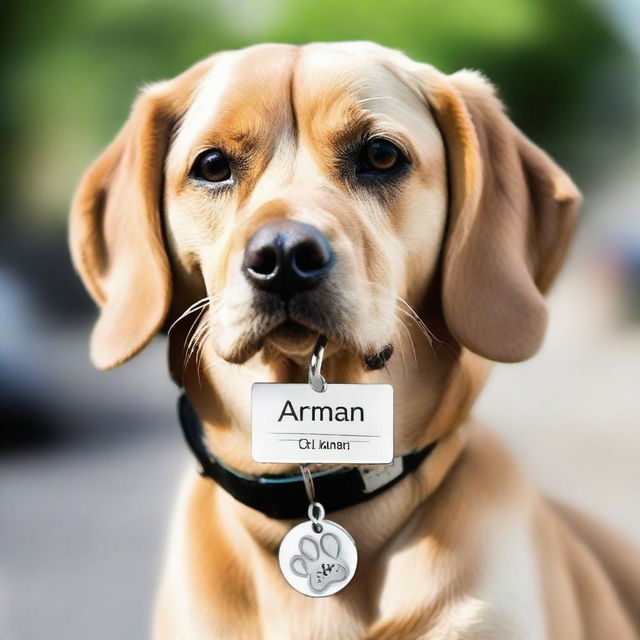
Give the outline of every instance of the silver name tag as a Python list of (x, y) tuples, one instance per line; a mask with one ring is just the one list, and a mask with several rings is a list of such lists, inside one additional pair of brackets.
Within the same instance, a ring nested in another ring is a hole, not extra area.
[(393, 458), (393, 387), (387, 384), (329, 384), (324, 392), (316, 392), (307, 384), (254, 383), (252, 387), (252, 456), (256, 462), (283, 463), (322, 463), (389, 464)]

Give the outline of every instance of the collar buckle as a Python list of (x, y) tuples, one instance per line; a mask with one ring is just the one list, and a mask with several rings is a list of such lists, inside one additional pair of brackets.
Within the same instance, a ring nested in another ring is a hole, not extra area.
[(371, 493), (386, 485), (400, 476), (403, 472), (404, 465), (402, 457), (395, 457), (392, 463), (387, 465), (378, 465), (374, 467), (359, 467), (358, 469), (364, 485), (364, 493)]

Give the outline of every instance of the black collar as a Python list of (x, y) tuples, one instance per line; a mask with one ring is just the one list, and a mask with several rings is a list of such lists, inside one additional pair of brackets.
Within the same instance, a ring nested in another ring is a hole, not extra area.
[[(237, 500), (250, 507), (260, 511), (269, 517), (283, 519), (302, 519), (306, 517), (309, 505), (302, 475), (273, 475), (251, 476), (226, 466), (209, 452), (204, 442), (202, 425), (186, 395), (182, 392), (178, 404), (179, 418), (185, 438), (191, 450), (201, 465), (201, 475), (212, 479)], [(375, 466), (366, 468), (350, 467), (312, 473), (316, 495), (327, 512), (336, 511), (365, 501), (388, 489), (417, 468), (436, 446), (437, 442), (428, 445), (420, 451), (395, 458), (392, 464)]]

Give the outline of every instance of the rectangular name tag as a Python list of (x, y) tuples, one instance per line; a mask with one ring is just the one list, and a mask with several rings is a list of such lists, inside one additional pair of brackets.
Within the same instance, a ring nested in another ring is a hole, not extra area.
[(388, 464), (393, 460), (393, 387), (387, 384), (329, 384), (324, 392), (316, 392), (307, 384), (254, 383), (252, 387), (252, 456), (256, 462), (285, 463), (321, 463)]

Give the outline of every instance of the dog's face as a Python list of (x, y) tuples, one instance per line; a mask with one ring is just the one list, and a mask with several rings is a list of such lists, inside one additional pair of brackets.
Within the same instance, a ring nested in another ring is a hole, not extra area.
[(445, 145), (421, 95), (384, 64), (378, 48), (357, 46), (313, 46), (300, 50), (294, 47), (272, 46), (222, 54), (203, 78), (173, 138), (165, 166), (164, 211), (169, 246), (182, 282), (199, 281), (201, 293), (211, 298), (207, 320), (212, 348), (227, 361), (243, 362), (261, 348), (290, 357), (308, 354), (320, 332), (327, 335), (332, 345), (369, 360), (396, 340), (399, 299), (418, 300), (431, 278), (440, 252), (446, 214)]
[(260, 350), (268, 357), (305, 358), (321, 333), (328, 335), (332, 351), (343, 351), (373, 367), (381, 366), (402, 334), (402, 321), (436, 284), (441, 293), (437, 304), (453, 340), (488, 359), (513, 361), (529, 357), (540, 343), (546, 322), (542, 296), (561, 263), (573, 225), (579, 195), (568, 177), (508, 121), (488, 82), (470, 71), (447, 76), (369, 42), (299, 46), (267, 45), (215, 55), (171, 81), (152, 86), (142, 94), (120, 136), (87, 173), (74, 200), (71, 235), (75, 263), (102, 310), (92, 341), (92, 358), (101, 367), (115, 366), (138, 352), (162, 326), (176, 319), (189, 305), (207, 317), (198, 336), (222, 359), (240, 364)]

